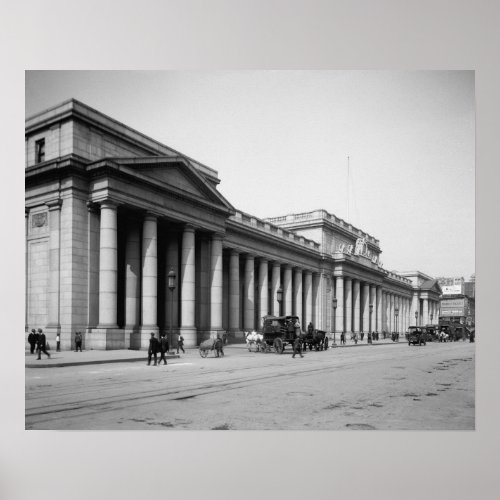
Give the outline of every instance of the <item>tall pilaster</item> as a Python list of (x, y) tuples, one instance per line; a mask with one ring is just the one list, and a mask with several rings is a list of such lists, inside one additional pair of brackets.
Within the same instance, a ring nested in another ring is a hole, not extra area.
[[(419, 320), (419, 300), (418, 293), (414, 291), (412, 298), (412, 302), (410, 318), (411, 324), (418, 326), (421, 324)], [(417, 313), (417, 317), (415, 319), (415, 313)]]
[(429, 313), (428, 308), (428, 300), (426, 297), (423, 301), (422, 321), (422, 325), (425, 325), (429, 323), (428, 317)]
[(60, 333), (60, 250), (61, 230), (60, 225), (62, 200), (58, 199), (46, 204), (49, 210), (49, 275), (48, 298), (48, 323), (46, 327), (47, 331), (45, 333), (52, 338), (52, 334)]
[(344, 277), (345, 299), (345, 327), (344, 331), (348, 334), (352, 333), (352, 279), (348, 277)]
[(100, 273), (99, 269), (100, 255), (100, 209), (98, 205), (89, 201), (87, 204), (88, 213), (87, 217), (88, 227), (88, 244), (87, 248), (88, 256), (88, 269), (87, 273), (88, 285), (87, 292), (88, 298), (87, 308), (88, 306), (88, 314), (87, 325), (89, 329), (96, 328), (99, 322), (99, 277)]
[(239, 331), (240, 327), (239, 320), (240, 322), (240, 286), (239, 253), (235, 250), (231, 250), (230, 254), (229, 275), (229, 328), (232, 333)]
[(110, 329), (117, 328), (117, 207), (113, 202), (106, 201), (101, 204), (100, 237), (99, 272), (99, 329)]
[(360, 301), (361, 303), (360, 296), (360, 284), (359, 280), (355, 279), (353, 281), (353, 317), (354, 321), (353, 330), (356, 333), (360, 333)]
[(216, 337), (218, 333), (220, 333), (222, 329), (223, 290), (223, 262), (222, 235), (218, 234), (214, 234), (212, 237), (211, 246), (211, 270), (210, 295), (211, 299), (210, 304), (210, 325), (211, 335)]
[(28, 317), (28, 309), (29, 305), (28, 300), (28, 255), (29, 257), (28, 248), (29, 221), (29, 209), (25, 207), (25, 332), (29, 332)]
[(269, 287), (268, 278), (268, 263), (267, 259), (261, 258), (259, 262), (259, 278), (258, 282), (259, 296), (259, 322), (258, 324), (260, 329), (262, 323), (261, 323), (260, 319), (268, 314), (269, 302), (268, 292)]
[(292, 315), (292, 270), (290, 265), (285, 264), (284, 268), (283, 283), (283, 312), (282, 310), (283, 315)]
[(321, 286), (321, 275), (318, 273), (313, 273), (312, 281), (313, 291), (313, 323), (315, 328), (319, 329), (323, 329), (323, 324), (321, 320), (321, 313), (320, 315), (321, 309), (320, 301), (321, 293), (320, 294)]
[(336, 312), (335, 331), (340, 332), (344, 331), (344, 278), (341, 276), (336, 276), (336, 293), (337, 305)]
[(181, 262), (181, 282), (180, 286), (181, 290), (181, 323), (180, 332), (184, 339), (185, 347), (195, 347), (197, 344), (197, 334), (195, 322), (195, 305), (196, 301), (195, 286), (195, 266), (195, 228), (190, 225), (186, 225), (182, 235)]
[(244, 309), (244, 329), (249, 332), (255, 328), (254, 322), (255, 316), (255, 288), (254, 265), (254, 256), (247, 253), (245, 261), (245, 281), (244, 286), (245, 286)]

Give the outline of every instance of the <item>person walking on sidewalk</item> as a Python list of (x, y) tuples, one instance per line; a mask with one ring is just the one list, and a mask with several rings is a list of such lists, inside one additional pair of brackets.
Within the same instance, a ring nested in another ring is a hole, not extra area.
[(37, 360), (41, 360), (41, 354), (42, 352), (47, 355), (48, 358), (50, 358), (50, 354), (46, 351), (46, 337), (42, 330), (39, 327), (38, 332), (38, 336), (39, 334), (38, 341), (38, 356)]
[(60, 333), (58, 332), (56, 336), (56, 352), (60, 352)]
[(292, 358), (295, 358), (295, 354), (299, 354), (301, 358), (303, 358), (302, 349), (302, 343), (303, 339), (301, 334), (297, 335), (293, 343), (293, 353)]
[(150, 365), (152, 356), (154, 356), (154, 366), (157, 366), (157, 354), (159, 345), (158, 340), (153, 332), (151, 332), (151, 337), (149, 341), (148, 356), (148, 363), (146, 364)]
[(180, 348), (185, 355), (185, 351), (183, 346), (184, 342), (184, 340), (183, 336), (179, 334), (177, 346), (177, 354), (179, 354), (179, 350)]
[(81, 332), (76, 332), (75, 337), (75, 346), (76, 348), (75, 352), (79, 352), (78, 351), (82, 352), (82, 337)]
[(28, 342), (30, 345), (30, 353), (33, 354), (34, 354), (36, 345), (37, 344), (36, 333), (35, 329), (32, 329), (29, 335), (28, 336)]
[(161, 334), (159, 344), (160, 354), (160, 358), (158, 364), (161, 364), (162, 359), (163, 361), (166, 366), (167, 362), (165, 355), (168, 351), (169, 346), (168, 345), (168, 341), (165, 334)]

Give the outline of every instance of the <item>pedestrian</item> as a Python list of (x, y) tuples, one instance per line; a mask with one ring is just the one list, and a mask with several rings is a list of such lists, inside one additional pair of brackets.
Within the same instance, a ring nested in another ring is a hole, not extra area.
[(154, 355), (154, 366), (157, 366), (157, 354), (159, 345), (158, 340), (153, 332), (151, 332), (151, 337), (149, 341), (148, 356), (148, 363), (146, 364), (150, 365), (151, 363), (151, 359)]
[(28, 336), (28, 342), (30, 345), (30, 352), (32, 355), (35, 351), (37, 341), (36, 336), (36, 332), (33, 328)]
[(293, 343), (293, 353), (292, 358), (295, 358), (295, 354), (299, 354), (301, 358), (303, 358), (302, 349), (302, 337), (299, 333), (299, 335), (297, 335)]
[(50, 354), (47, 352), (46, 347), (46, 337), (42, 330), (39, 327), (38, 332), (38, 346), (37, 350), (38, 352), (38, 356), (37, 360), (41, 360), (41, 354), (42, 352), (47, 355), (48, 358), (50, 358)]
[(179, 354), (179, 350), (180, 348), (185, 355), (185, 351), (183, 346), (184, 344), (184, 339), (182, 335), (180, 334), (179, 334), (177, 346), (177, 354)]
[(159, 364), (161, 364), (162, 359), (163, 361), (166, 366), (167, 362), (165, 355), (168, 351), (168, 341), (165, 335), (166, 334), (162, 334), (160, 338), (159, 346), (160, 350), (160, 359), (158, 363)]
[(341, 344), (344, 345), (345, 345), (345, 334), (342, 330), (341, 335)]
[(75, 337), (75, 352), (79, 352), (78, 351), (82, 352), (82, 337), (81, 332), (76, 332)]
[(314, 328), (312, 322), (310, 322), (307, 328), (307, 329), (309, 336), (313, 334)]
[(368, 331), (367, 338), (367, 342), (368, 344), (372, 344), (372, 334), (369, 332)]
[(301, 332), (301, 327), (299, 319), (297, 319), (294, 326), (295, 330), (295, 334), (296, 336), (300, 336)]
[(56, 352), (60, 352), (60, 333), (58, 332), (56, 336)]
[(356, 345), (357, 345), (358, 341), (358, 334), (356, 333), (354, 333), (353, 339)]
[(361, 339), (362, 342), (364, 338), (364, 332), (362, 332), (360, 333)]
[(372, 341), (374, 340), (378, 340), (377, 335), (377, 333), (373, 331), (372, 334)]

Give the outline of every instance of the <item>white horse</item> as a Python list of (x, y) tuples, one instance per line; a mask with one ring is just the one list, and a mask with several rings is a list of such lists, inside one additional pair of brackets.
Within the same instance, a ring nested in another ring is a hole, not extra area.
[(251, 351), (251, 347), (252, 345), (256, 345), (257, 351), (259, 351), (263, 342), (263, 335), (259, 333), (254, 330), (255, 331), (249, 332), (245, 332), (246, 342), (247, 347), (249, 351)]

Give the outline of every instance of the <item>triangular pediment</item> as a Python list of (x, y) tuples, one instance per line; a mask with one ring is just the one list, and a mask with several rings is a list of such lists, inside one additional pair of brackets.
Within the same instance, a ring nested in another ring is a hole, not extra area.
[(207, 194), (206, 190), (196, 185), (192, 175), (186, 171), (186, 166), (168, 164), (167, 165), (148, 167), (144, 167), (137, 169), (138, 172), (163, 184), (169, 185), (198, 197), (205, 197)]
[(201, 172), (184, 157), (135, 157), (131, 158), (109, 158), (108, 160), (119, 167), (122, 172), (136, 178), (137, 183), (148, 183), (152, 181), (158, 188), (163, 188), (167, 191), (174, 192), (177, 196), (195, 199), (199, 202), (209, 204), (230, 212), (234, 211), (232, 205), (217, 191), (215, 183)]

